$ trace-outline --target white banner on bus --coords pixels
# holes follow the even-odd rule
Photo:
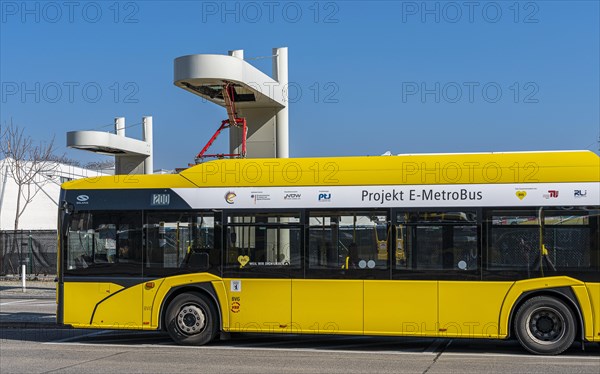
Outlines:
[[[600,201],[600,183],[583,183],[498,184],[440,185],[361,186],[284,187],[196,188],[178,188],[173,190],[194,209],[254,209],[258,208],[275,209],[298,208],[347,208],[435,207],[502,206],[585,206],[598,205]]]

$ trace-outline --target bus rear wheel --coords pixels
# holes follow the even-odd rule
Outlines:
[[[195,293],[185,293],[177,296],[172,300],[167,309],[166,314],[166,327],[169,334],[176,343],[184,345],[203,345],[208,343],[213,340],[216,335],[217,329],[217,317],[215,309],[212,303],[203,296]]]
[[[519,308],[515,317],[515,330],[517,338],[523,347],[532,353],[546,355],[556,355],[561,353],[570,347],[575,339],[576,329],[575,318],[570,308],[561,301],[553,297],[539,296],[528,300]]]

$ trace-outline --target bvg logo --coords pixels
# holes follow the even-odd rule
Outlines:
[[[330,202],[331,200],[331,193],[320,193],[318,196],[318,201],[321,202]]]

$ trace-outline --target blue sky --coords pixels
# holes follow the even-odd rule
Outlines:
[[[226,116],[226,111],[173,85],[173,59],[179,56],[200,53],[226,54],[230,49],[244,49],[246,59],[270,55],[272,47],[289,47],[289,80],[302,91],[290,105],[290,156],[296,157],[381,154],[386,151],[409,153],[585,149],[598,150],[600,133],[600,10],[598,1],[456,1],[307,1],[194,2],[128,1],[25,2],[1,0],[0,39],[1,123],[13,120],[38,141],[55,137],[61,152],[87,163],[103,157],[66,148],[66,131],[92,129],[110,130],[115,116],[125,116],[129,126],[139,123],[143,115],[154,116],[154,167],[170,169],[188,165]],[[271,59],[250,60],[258,69],[271,74]],[[140,125],[126,129],[129,136],[141,137]],[[225,141],[217,142],[215,151],[226,152]]]

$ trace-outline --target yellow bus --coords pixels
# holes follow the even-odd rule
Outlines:
[[[577,341],[600,342],[600,157],[589,151],[433,154],[363,157],[285,159],[229,159],[202,163],[176,174],[111,176],[71,181],[62,185],[59,215],[58,322],[77,328],[164,330],[179,344],[205,345],[222,333],[343,334],[455,338],[516,339],[529,351],[539,354],[559,354]]]

